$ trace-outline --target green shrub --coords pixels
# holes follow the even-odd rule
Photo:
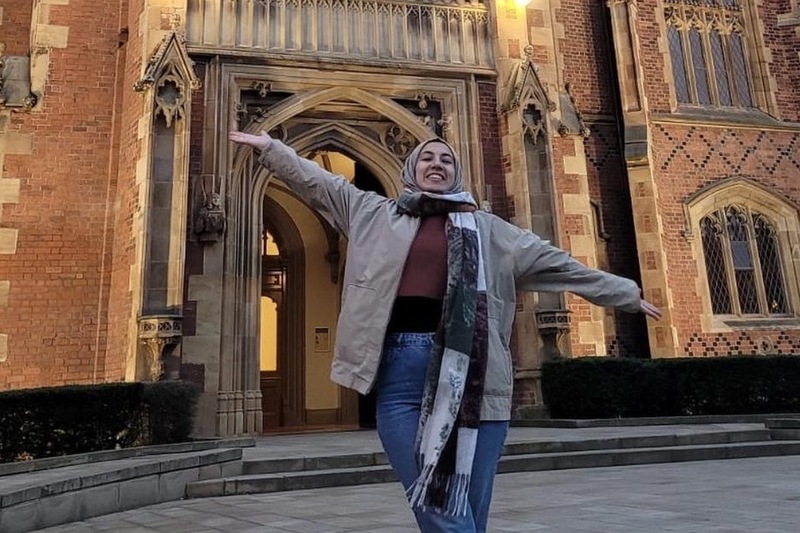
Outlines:
[[[552,418],[601,418],[772,413],[800,411],[800,358],[789,356],[771,356],[767,357],[735,357],[660,359],[655,360],[621,359],[596,357],[558,360],[544,363],[542,376],[543,399]]]
[[[188,439],[191,432],[198,392],[193,386],[177,381],[148,383],[120,383],[85,386],[70,386],[8,391],[0,393],[0,462],[64,455],[111,449],[182,441]]]

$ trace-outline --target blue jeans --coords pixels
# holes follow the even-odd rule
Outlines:
[[[425,381],[434,334],[420,333],[387,334],[377,385],[377,430],[389,462],[405,489],[409,488],[420,474],[415,452],[415,442]],[[489,421],[480,423],[469,493],[469,506],[466,516],[447,516],[434,512],[425,512],[415,508],[414,513],[422,533],[482,533],[486,531],[496,469],[509,426],[509,421]]]

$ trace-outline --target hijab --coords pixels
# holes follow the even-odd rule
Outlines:
[[[406,159],[401,175],[401,181],[404,186],[404,192],[398,197],[397,202],[402,212],[415,216],[421,216],[445,212],[473,210],[477,207],[477,203],[469,192],[465,191],[463,186],[464,180],[462,166],[452,146],[441,138],[435,137],[419,143]],[[454,179],[450,188],[441,194],[422,190],[416,180],[416,166],[425,147],[433,143],[441,143],[449,150],[454,162]]]

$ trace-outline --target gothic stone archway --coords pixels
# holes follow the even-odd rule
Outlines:
[[[267,131],[305,155],[315,150],[325,149],[339,151],[365,165],[390,196],[400,192],[399,175],[403,160],[417,142],[435,135],[415,115],[391,100],[357,89],[310,91],[306,101],[293,95],[271,107],[267,113],[257,105],[243,106],[240,101],[231,106],[238,111],[231,119],[240,123],[235,126],[250,132]],[[237,403],[237,398],[259,397],[259,312],[261,257],[259,253],[261,201],[272,178],[264,169],[255,164],[253,151],[239,147],[232,154],[230,180],[227,185],[229,229],[225,238],[226,251],[223,278],[224,296],[223,307],[220,378],[221,385],[220,400],[228,405],[218,405],[218,427],[225,426],[223,434],[253,432],[257,428],[245,427],[248,421],[261,417],[260,402],[241,402],[241,408]],[[357,420],[357,395],[343,392],[340,401],[340,420],[344,423],[352,423]],[[298,386],[288,394],[290,398],[302,395],[302,389]],[[232,387],[233,395],[221,392],[228,386]],[[239,427],[237,420],[242,420],[243,426]],[[230,94],[235,99],[242,95]]]

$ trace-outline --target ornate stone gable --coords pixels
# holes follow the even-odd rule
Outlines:
[[[147,63],[143,76],[134,85],[134,91],[143,92],[151,88],[155,89],[154,99],[155,103],[154,111],[156,115],[163,114],[169,128],[176,116],[186,117],[188,109],[188,92],[199,88],[200,82],[193,72],[194,63],[190,58],[186,49],[186,42],[185,37],[177,28],[173,28],[163,39],[159,47]]]

